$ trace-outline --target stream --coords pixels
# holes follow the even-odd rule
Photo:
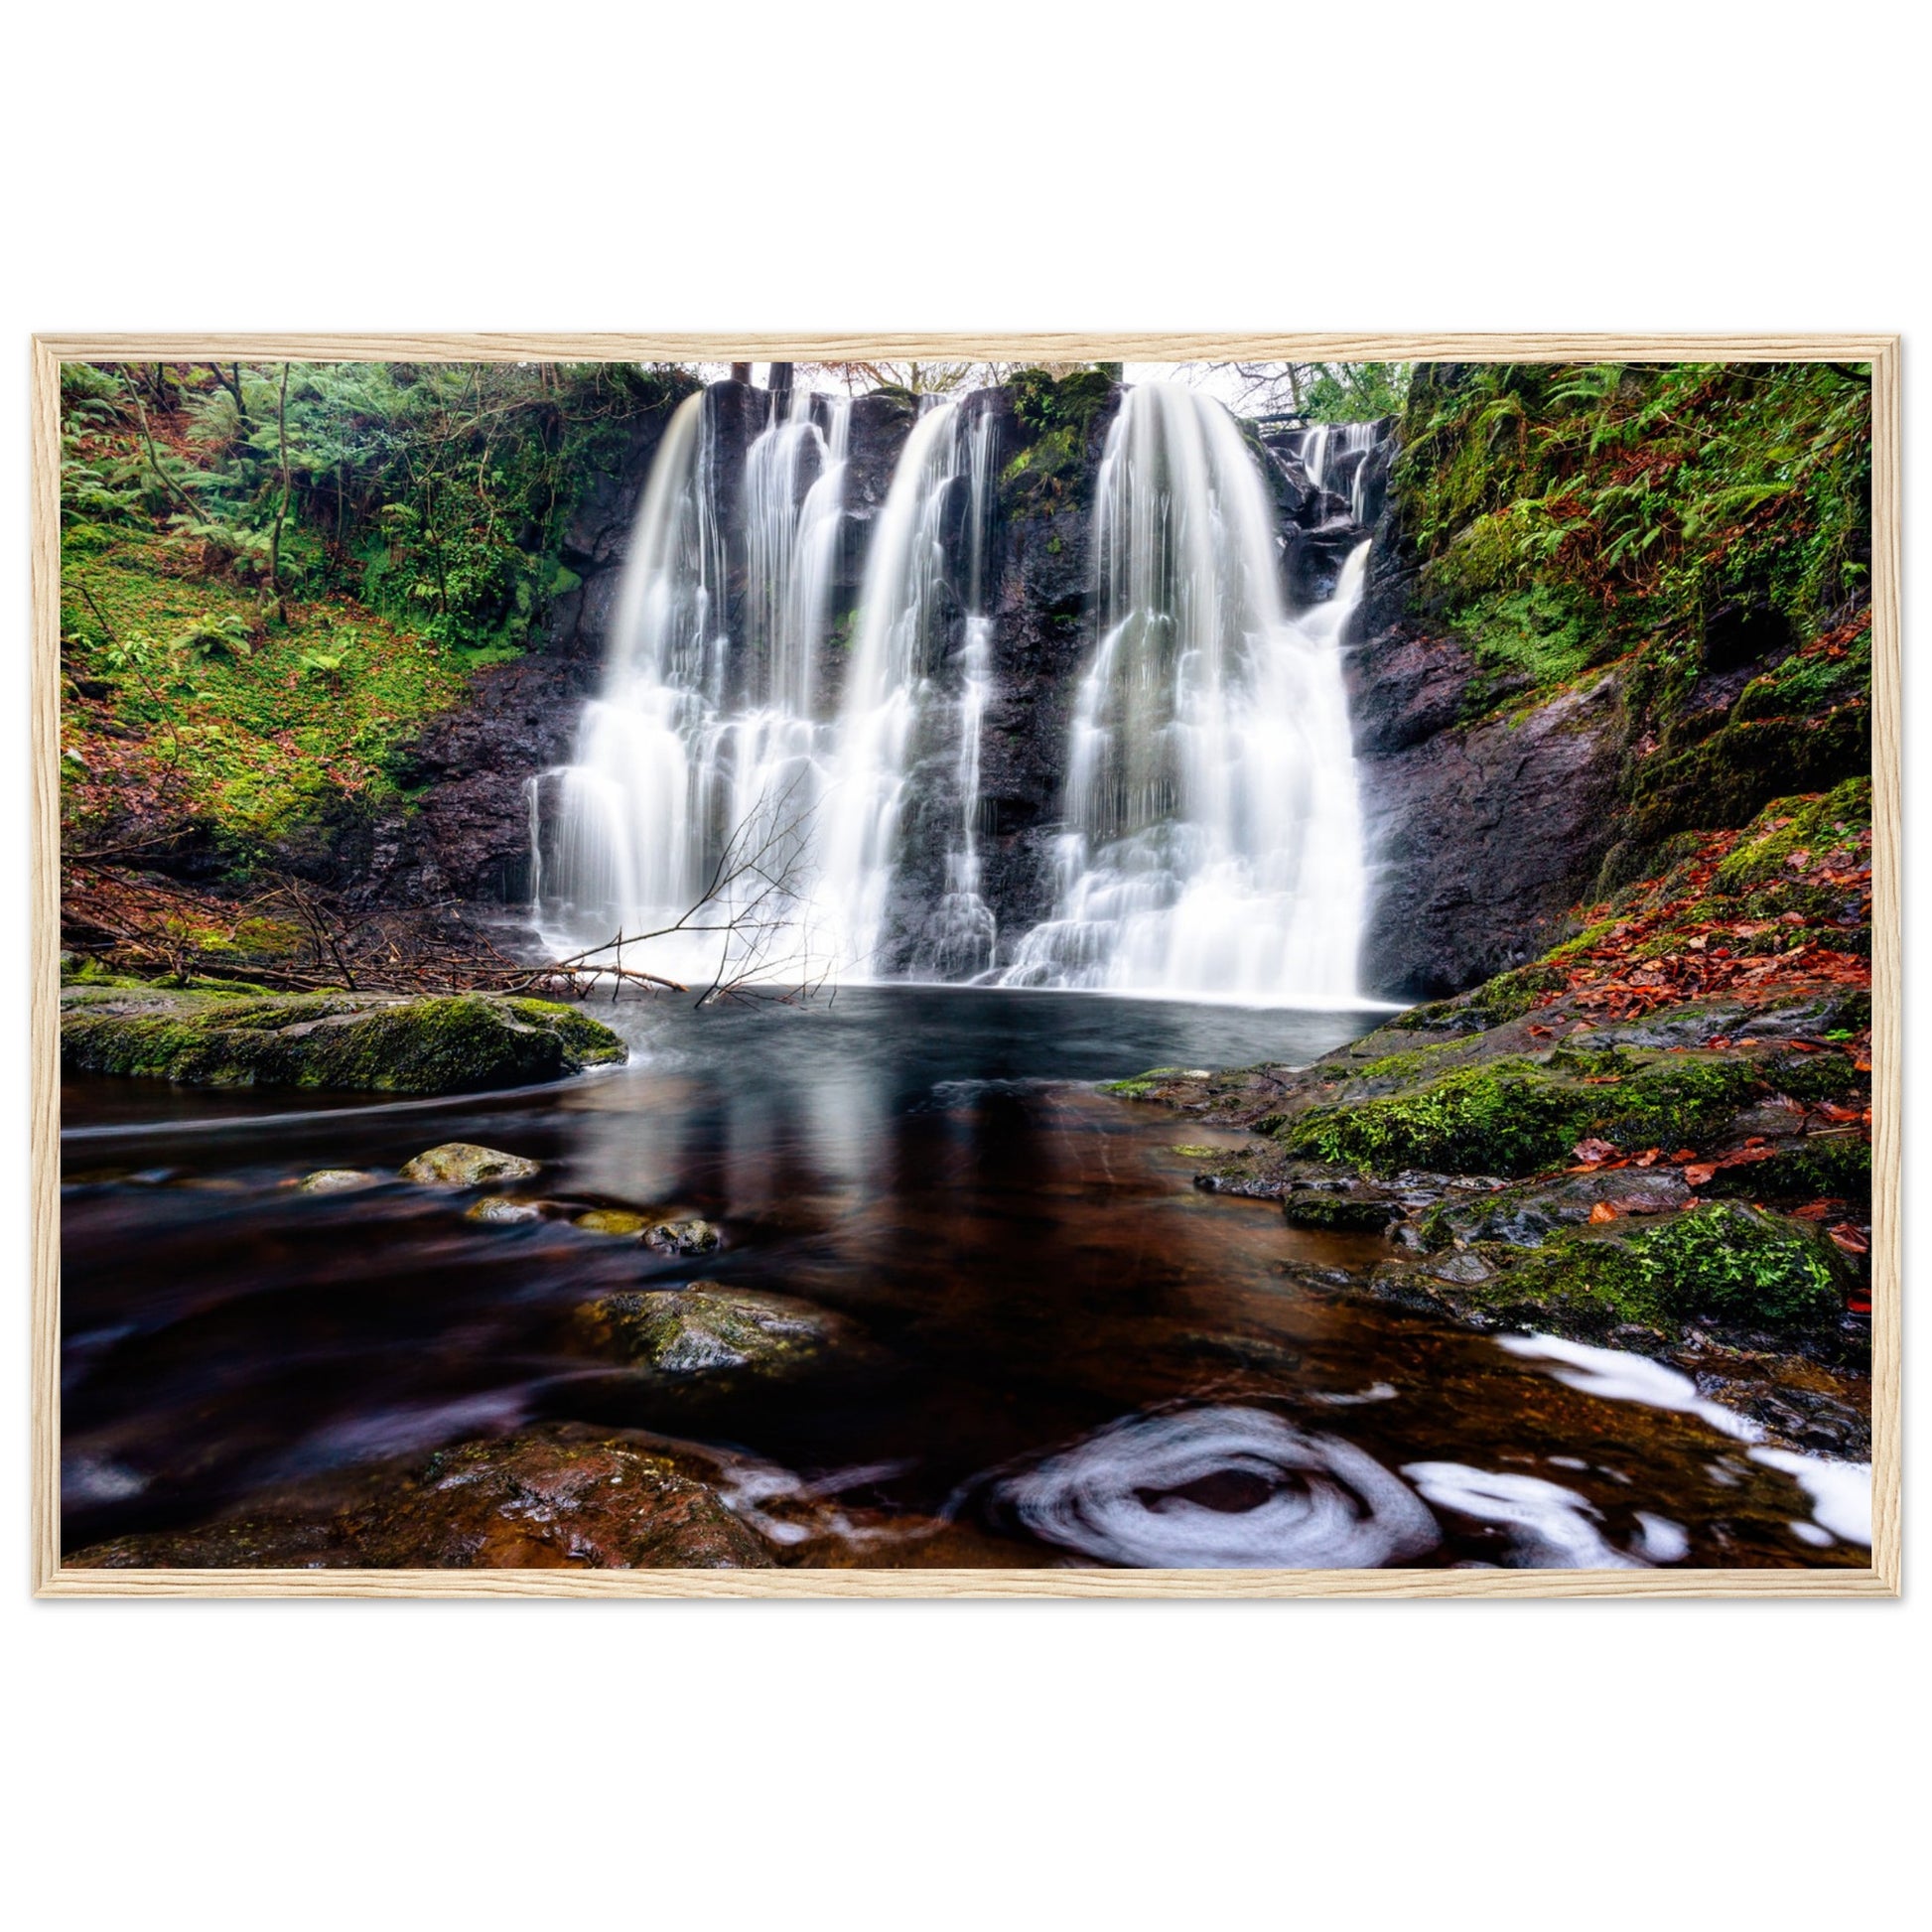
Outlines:
[[[539,1091],[381,1106],[341,1096],[193,1092],[128,1081],[69,1079],[64,1092],[64,1524],[67,1546],[201,1523],[268,1489],[548,1420],[646,1430],[709,1448],[728,1500],[779,1545],[811,1539],[811,1561],[984,1565],[1863,1565],[1856,1470],[1757,1449],[1671,1369],[1607,1351],[1498,1337],[1283,1275],[1283,1263],[1361,1267],[1381,1240],[1288,1230],[1276,1205],[1197,1192],[1186,1147],[1242,1140],[1095,1088],[1151,1064],[1302,1063],[1367,1030],[1377,1017],[957,987],[871,986],[805,1007],[637,1002],[596,1009],[632,1043],[629,1066]],[[779,1386],[639,1377],[577,1340],[571,1311],[594,1297],[699,1280],[779,1294],[837,1312],[867,1338],[864,1353],[835,1374]],[[720,1251],[678,1260],[557,1220],[497,1227],[465,1220],[468,1197],[387,1182],[358,1192],[302,1196],[285,1183],[323,1166],[388,1170],[449,1139],[477,1142],[542,1161],[541,1192],[715,1221]]]

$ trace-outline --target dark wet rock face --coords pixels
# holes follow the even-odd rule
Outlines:
[[[63,992],[62,1064],[65,1071],[144,1077],[200,1086],[282,1086],[421,1094],[477,1092],[544,1082],[627,1057],[619,1035],[576,1009],[541,1001],[479,994],[425,999],[350,994],[279,995],[78,986]]]
[[[581,1425],[553,1425],[497,1440],[461,1444],[423,1459],[373,1467],[352,1480],[301,1486],[261,1500],[246,1513],[196,1530],[126,1537],[83,1550],[65,1560],[77,1568],[333,1567],[499,1569],[580,1567],[597,1569],[766,1567],[772,1560],[762,1543],[685,1463],[678,1446],[635,1432],[608,1432]]]

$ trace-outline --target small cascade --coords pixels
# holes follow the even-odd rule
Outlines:
[[[1353,522],[1365,528],[1375,521],[1368,498],[1368,483],[1372,473],[1369,459],[1381,438],[1382,426],[1374,421],[1311,425],[1304,434],[1298,454],[1311,484],[1347,499]]]
[[[1366,881],[1339,639],[1365,586],[1367,543],[1351,555],[1333,600],[1291,620],[1280,590],[1275,515],[1251,450],[1226,410],[1190,389],[1154,383],[1131,390],[1110,432],[1098,480],[1095,543],[1100,644],[1075,700],[1066,782],[1068,828],[1057,844],[1058,897],[1053,916],[1027,934],[1000,982],[1320,1005],[1352,1002]]]
[[[837,956],[857,977],[878,977],[899,851],[909,763],[928,720],[945,586],[945,513],[958,463],[957,406],[944,401],[921,414],[898,461],[873,536],[860,601],[856,636],[839,723],[837,781],[826,796],[818,901],[832,921]]]
[[[942,980],[972,979],[993,968],[998,938],[998,918],[983,895],[980,850],[983,810],[980,788],[983,719],[992,691],[993,620],[985,611],[988,550],[995,476],[996,426],[992,411],[983,409],[964,434],[968,495],[965,530],[966,566],[964,632],[959,658],[959,690],[956,702],[956,780],[960,804],[957,831],[944,856],[944,891],[926,925],[912,963],[915,977]]]

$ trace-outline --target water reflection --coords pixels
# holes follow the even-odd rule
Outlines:
[[[192,1131],[154,1128],[69,1142],[63,1231],[68,1543],[200,1521],[286,1482],[545,1419],[651,1430],[700,1447],[745,1518],[811,1562],[1270,1564],[1616,1562],[1863,1563],[1838,1492],[1814,1509],[1805,1471],[1760,1458],[1661,1384],[1557,1350],[1521,1354],[1447,1323],[1289,1280],[1283,1262],[1371,1263],[1378,1239],[1288,1231],[1272,1205],[1197,1194],[1173,1146],[1213,1132],[1080,1085],[1148,1066],[1310,1060],[1369,1019],[962,990],[859,989],[816,1011],[617,1008],[636,1049],[629,1069],[539,1093],[221,1127],[222,1112],[262,1117],[265,1097],[170,1096]],[[595,1297],[705,1278],[799,1300],[842,1316],[862,1344],[785,1384],[643,1376],[588,1347],[574,1312]],[[321,1166],[393,1171],[428,1144],[460,1137],[541,1160],[528,1198],[705,1216],[723,1229],[719,1253],[680,1261],[550,1218],[497,1228],[464,1220],[465,1199],[385,1181],[350,1194],[298,1195],[284,1183]],[[69,1126],[104,1125],[78,1085],[68,1096]]]

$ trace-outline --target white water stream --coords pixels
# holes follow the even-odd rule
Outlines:
[[[1100,643],[1076,702],[1067,769],[1068,826],[1059,843],[1059,897],[1052,917],[1028,933],[1002,982],[1316,1005],[1353,1003],[1365,887],[1361,829],[1339,642],[1365,583],[1367,543],[1351,555],[1332,600],[1293,620],[1282,607],[1275,514],[1254,456],[1227,410],[1186,387],[1150,384],[1131,390],[1110,433],[1098,483],[1095,536]]]

